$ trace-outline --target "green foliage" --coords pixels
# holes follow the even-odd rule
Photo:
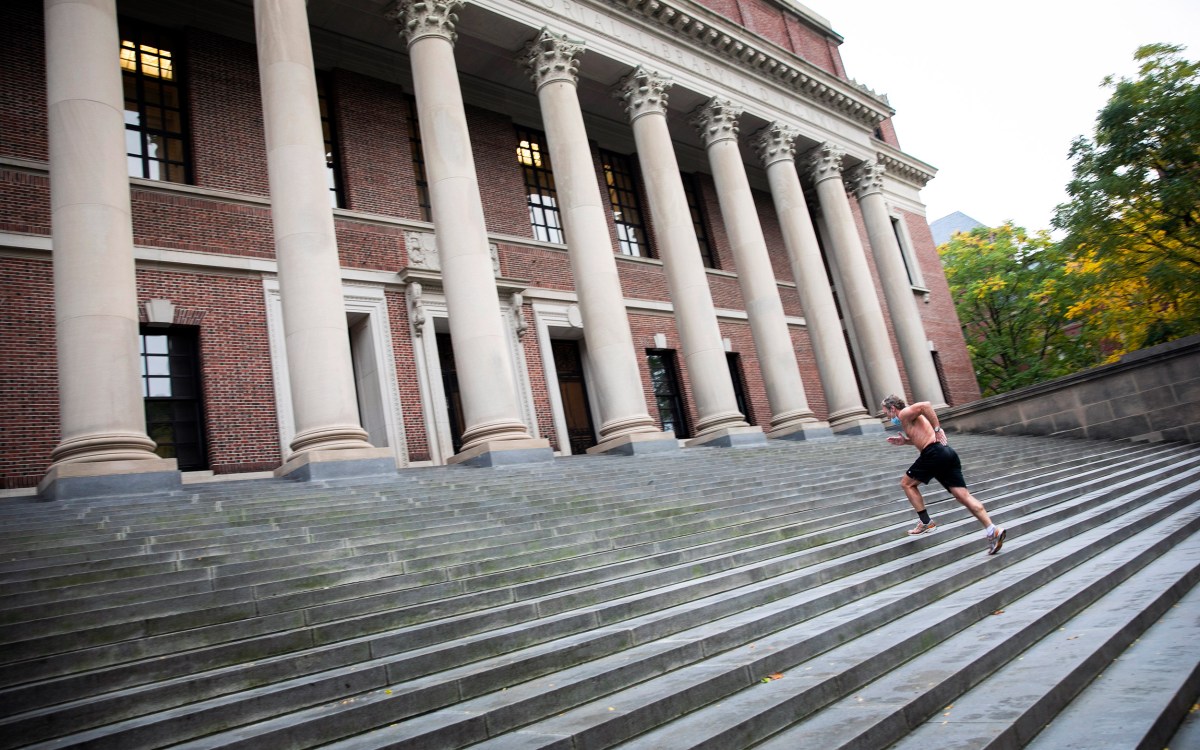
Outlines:
[[[1095,363],[1096,358],[1073,329],[1067,314],[1074,297],[1063,251],[1044,230],[1030,237],[1025,230],[1007,223],[997,228],[977,228],[968,233],[958,233],[939,249],[978,381],[985,397],[1067,374]]]
[[[1085,336],[1113,358],[1122,353],[1194,333],[1200,333],[1200,179],[1200,64],[1182,58],[1180,47],[1158,44],[1141,47],[1134,56],[1141,63],[1137,78],[1104,81],[1114,92],[1097,117],[1093,139],[1079,138],[1072,144],[1073,178],[1067,188],[1072,200],[1059,206],[1052,224],[1066,233],[1063,244],[1078,295],[1069,314],[1084,323]]]

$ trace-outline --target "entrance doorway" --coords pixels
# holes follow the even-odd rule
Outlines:
[[[156,444],[155,454],[163,458],[175,458],[180,471],[193,471],[209,469],[204,429],[198,339],[198,328],[191,326],[154,327],[142,326],[139,335],[143,395],[147,433]]]
[[[446,399],[447,413],[451,434],[453,453],[461,452],[463,442],[462,438],[465,427],[460,391],[452,345],[452,339],[449,333],[438,332],[436,336],[436,341],[444,391]]]
[[[552,340],[552,349],[563,410],[567,428],[570,450],[572,454],[585,454],[587,450],[597,444],[590,406],[588,399],[582,358],[578,340],[560,340]]]

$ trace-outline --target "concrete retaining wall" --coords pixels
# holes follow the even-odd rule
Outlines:
[[[1194,336],[1125,355],[1118,362],[939,412],[940,421],[951,431],[960,432],[1160,441],[1200,442],[1200,336]]]

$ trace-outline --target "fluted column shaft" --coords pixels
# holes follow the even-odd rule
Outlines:
[[[886,324],[843,183],[841,164],[845,153],[831,144],[824,144],[810,153],[809,163],[822,212],[826,220],[843,298],[843,311],[851,320],[865,366],[867,379],[876,405],[889,394],[903,395],[903,384],[887,332]]]
[[[600,193],[577,92],[576,71],[582,44],[544,30],[527,47],[522,59],[536,88],[553,169],[559,208],[584,326],[583,330],[591,365],[591,378],[596,407],[601,417],[600,436],[601,442],[627,434],[659,431],[653,419],[649,416],[607,223],[608,205]]]
[[[718,195],[723,221],[731,243],[744,303],[746,308],[772,415],[770,433],[785,430],[806,421],[816,421],[808,403],[774,273],[737,141],[738,131],[737,119],[743,111],[727,100],[714,98],[694,113],[692,120],[706,148]]]
[[[936,405],[943,405],[944,398],[930,352],[928,341],[915,300],[896,236],[882,193],[884,167],[874,161],[867,161],[852,170],[849,179],[858,199],[884,292],[893,327],[909,379],[913,401],[929,401]]]
[[[862,401],[832,292],[829,286],[817,239],[796,167],[794,142],[798,131],[774,122],[756,138],[755,145],[767,171],[768,182],[803,310],[829,412],[829,423],[836,429],[840,424],[867,417]]]
[[[456,11],[463,4],[455,0],[404,3],[391,15],[408,43],[431,204],[465,423],[463,452],[487,442],[531,439],[520,417],[519,400],[500,309],[483,210],[454,54]]]
[[[156,460],[153,441],[146,434],[139,370],[138,321],[129,184],[126,170],[123,92],[118,56],[120,44],[114,0],[46,0],[45,7],[48,124],[54,287],[61,430],[61,440],[52,453],[54,464]]]
[[[334,225],[326,187],[326,162],[305,0],[254,0],[254,10],[274,232],[290,384],[296,432],[290,447],[296,453],[315,450],[370,449],[366,431],[360,426],[348,338]]]
[[[619,85],[631,120],[639,160],[655,225],[656,237],[676,315],[676,321],[698,415],[697,436],[724,428],[748,426],[738,409],[714,306],[666,120],[666,92],[674,82],[662,76],[638,68]]]

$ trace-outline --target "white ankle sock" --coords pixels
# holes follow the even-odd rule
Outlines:
[[[992,524],[986,529],[985,536],[990,538],[990,537],[994,536],[996,532],[996,528],[994,524]]]

